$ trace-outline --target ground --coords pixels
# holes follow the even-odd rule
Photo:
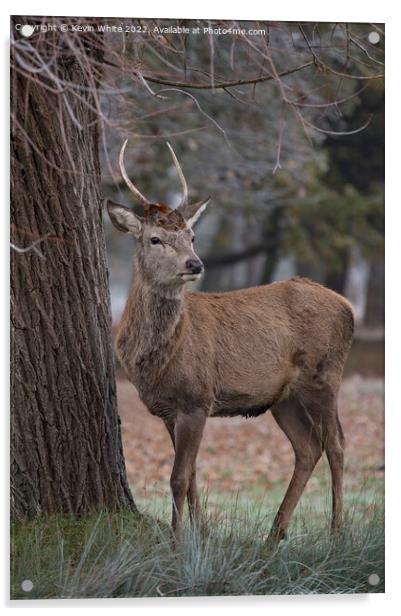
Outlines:
[[[347,441],[345,481],[345,523],[341,532],[332,536],[328,532],[330,521],[330,486],[327,462],[323,460],[314,473],[292,519],[287,539],[271,551],[265,540],[292,472],[293,455],[289,444],[269,413],[253,419],[209,419],[199,456],[199,482],[202,499],[207,501],[200,533],[193,533],[186,523],[178,556],[171,549],[169,477],[173,459],[172,447],[162,422],[149,414],[139,400],[135,390],[127,381],[118,380],[118,397],[124,447],[130,484],[139,510],[152,515],[138,516],[136,512],[104,512],[88,516],[40,516],[26,523],[13,523],[11,531],[11,599],[114,597],[151,597],[229,595],[257,595],[383,593],[385,589],[384,558],[383,477],[383,379],[352,376],[344,381],[340,398],[340,414]]]
[[[212,418],[208,420],[198,458],[198,482],[201,490],[229,494],[242,493],[260,493],[277,488],[281,491],[290,478],[293,467],[293,455],[291,446],[271,416],[268,412],[256,418]],[[344,381],[340,392],[339,412],[346,439],[346,458],[345,483],[347,492],[363,492],[367,484],[382,485],[384,466],[384,419],[383,378],[365,378],[355,375]],[[169,480],[173,459],[173,449],[168,435],[161,420],[151,415],[140,401],[134,387],[127,380],[118,380],[118,396],[119,412],[122,422],[122,436],[129,481],[136,499],[144,500],[154,497],[162,497],[169,493]],[[307,494],[319,490],[323,479],[327,480],[327,463],[325,459],[320,462],[307,487]]]

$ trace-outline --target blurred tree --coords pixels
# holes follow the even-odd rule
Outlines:
[[[228,271],[240,270],[245,260],[259,269],[259,282],[269,282],[280,258],[291,252],[297,257],[300,270],[318,277],[337,290],[343,291],[351,239],[334,238],[344,230],[343,221],[330,214],[330,233],[325,233],[324,242],[314,241],[314,249],[302,245],[301,232],[294,238],[294,220],[300,218],[299,207],[307,208],[311,200],[315,217],[304,241],[319,233],[319,218],[327,216],[327,196],[331,188],[330,205],[336,209],[338,203],[328,179],[333,162],[325,143],[331,139],[346,152],[349,144],[356,162],[362,146],[358,138],[376,128],[362,98],[382,85],[382,48],[368,44],[368,36],[374,26],[367,24],[308,24],[265,23],[265,37],[214,37],[213,46],[200,37],[178,36],[171,54],[171,40],[161,36],[157,43],[159,55],[148,41],[137,39],[125,48],[129,63],[148,84],[148,88],[133,89],[111,113],[111,118],[125,118],[127,130],[135,134],[136,145],[131,151],[131,172],[150,197],[161,199],[174,197],[172,176],[164,171],[172,165],[163,141],[171,138],[189,179],[195,199],[209,192],[213,198],[208,216],[199,232],[200,250],[208,270],[203,288],[217,290],[248,284],[244,278],[232,276]],[[238,211],[247,235],[234,237],[234,227],[223,220],[234,215]],[[116,131],[109,130],[109,144],[117,150]],[[185,53],[185,70],[173,60]],[[326,249],[327,242],[337,249],[328,255]],[[341,177],[339,195],[348,182]],[[319,208],[315,201],[321,199],[326,203]],[[106,182],[106,190],[114,191],[114,187]],[[117,83],[128,88],[128,80]],[[266,264],[259,268],[261,256]],[[215,237],[206,242],[206,235]],[[117,160],[117,151],[111,157]]]
[[[365,115],[370,115],[372,119],[368,129],[359,133],[349,136],[345,142],[334,136],[329,136],[325,144],[329,162],[329,168],[324,181],[338,192],[339,199],[349,185],[371,204],[365,215],[365,228],[363,234],[358,234],[359,245],[365,257],[371,263],[369,276],[364,323],[370,327],[384,326],[384,134],[384,81],[377,81],[359,93],[357,100],[358,106]],[[330,271],[326,280],[327,286],[333,286],[333,278],[341,276],[341,283],[336,290],[343,291],[346,271],[349,258],[349,250],[342,250],[342,265]],[[345,116],[347,124],[352,126],[357,112],[357,105],[352,112]],[[372,232],[376,237],[372,242]]]

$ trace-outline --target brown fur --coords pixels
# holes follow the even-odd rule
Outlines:
[[[168,406],[174,398],[176,406],[189,413],[188,401],[206,409],[208,416],[219,415],[221,410],[229,411],[234,400],[238,407],[248,408],[250,402],[256,406],[266,403],[266,409],[284,398],[301,396],[305,387],[315,389],[329,388],[334,394],[338,388],[352,333],[353,311],[344,298],[327,289],[304,279],[297,278],[284,282],[221,294],[183,292],[180,297],[168,300],[162,297],[141,297],[142,287],[137,275],[117,336],[117,352],[130,378],[134,381],[150,411],[164,403]]]
[[[313,402],[316,398],[317,416],[310,419],[310,431],[315,423],[325,423],[325,415],[335,414],[334,426],[338,425],[334,406],[353,330],[353,312],[347,301],[335,293],[307,280],[295,278],[288,281],[224,294],[192,293],[183,292],[179,299],[142,298],[140,282],[137,278],[119,329],[116,345],[120,360],[150,411],[174,426],[179,413],[191,419],[191,412],[202,410],[208,417],[241,415],[253,407],[272,409],[280,426],[280,402],[297,401],[296,413],[308,421],[303,406],[315,413]],[[326,437],[320,435],[319,442],[322,451]],[[279,533],[283,533],[287,524],[286,518]],[[342,441],[342,433],[339,427],[338,440]]]
[[[160,203],[155,204],[150,204],[144,211],[147,221],[168,231],[178,231],[186,228],[186,223],[184,218],[180,213],[175,210],[171,210],[166,204]]]
[[[184,499],[187,494],[192,521],[199,519],[199,503],[196,488],[196,459],[206,419],[214,416],[257,415],[269,409],[293,446],[295,457],[294,475],[273,524],[271,539],[276,540],[284,536],[292,513],[320,456],[326,451],[332,474],[333,506],[332,529],[340,527],[342,513],[343,435],[337,412],[337,397],[345,361],[352,340],[354,316],[351,305],[341,296],[307,279],[293,278],[287,281],[225,293],[187,293],[179,273],[189,257],[196,257],[191,244],[192,231],[178,224],[180,212],[176,212],[178,229],[158,224],[167,214],[159,211],[143,224],[131,219],[126,210],[112,204],[108,210],[117,227],[135,233],[139,240],[135,265],[134,281],[117,335],[116,348],[121,364],[151,413],[163,419],[175,447],[175,459],[171,479],[173,498],[173,528],[178,538],[181,523]],[[165,248],[151,246],[150,240],[157,233]]]

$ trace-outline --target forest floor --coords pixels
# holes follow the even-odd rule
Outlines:
[[[12,527],[11,550],[11,599],[108,597],[149,597],[231,595],[382,593],[385,588],[384,561],[384,524],[383,379],[353,377],[344,380],[340,398],[340,415],[347,441],[345,479],[345,517],[341,532],[333,536],[328,533],[330,522],[330,479],[326,459],[320,462],[291,521],[288,538],[271,551],[265,540],[292,472],[293,456],[290,445],[269,413],[253,419],[209,419],[199,457],[199,485],[203,504],[204,520],[200,533],[192,533],[188,523],[184,524],[183,540],[178,555],[171,550],[169,477],[173,459],[172,446],[162,421],[150,415],[141,403],[133,386],[122,380],[118,380],[118,397],[126,462],[134,499],[142,515],[132,512],[104,512],[85,517],[63,516],[39,516],[25,524],[16,524]],[[29,590],[23,587],[29,581]]]
[[[293,453],[290,443],[275,422],[271,414],[268,412],[256,418],[212,418],[208,420],[198,458],[198,484],[201,491],[214,494],[219,493],[258,497],[283,491],[291,476],[293,468]],[[339,413],[346,439],[345,489],[348,494],[359,495],[371,489],[382,492],[384,475],[384,384],[382,378],[365,378],[355,375],[344,380],[339,398]],[[137,501],[145,503],[152,498],[163,498],[169,496],[169,478],[173,461],[173,449],[169,437],[161,420],[151,415],[139,399],[135,389],[127,380],[118,380],[118,396],[119,412],[122,423],[122,436],[129,481]],[[325,457],[319,463],[307,486],[306,494],[316,494],[329,485],[328,465]]]

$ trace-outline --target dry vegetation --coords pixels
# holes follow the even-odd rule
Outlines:
[[[198,460],[200,489],[227,493],[254,488],[263,489],[287,482],[291,475],[293,464],[293,453],[290,445],[270,414],[266,413],[258,418],[213,418],[208,421]],[[364,379],[356,375],[343,381],[340,398],[340,415],[347,441],[346,456],[346,490],[361,491],[365,483],[373,478],[380,480],[383,474],[384,452],[384,413],[383,380],[378,378]],[[122,427],[123,442],[129,480],[137,497],[162,496],[169,492],[169,476],[173,461],[173,451],[169,438],[162,422],[151,415],[140,401],[134,387],[127,381],[121,379],[118,383],[118,398]],[[319,489],[321,478],[326,469],[326,461],[322,460],[309,483],[306,494]]]

